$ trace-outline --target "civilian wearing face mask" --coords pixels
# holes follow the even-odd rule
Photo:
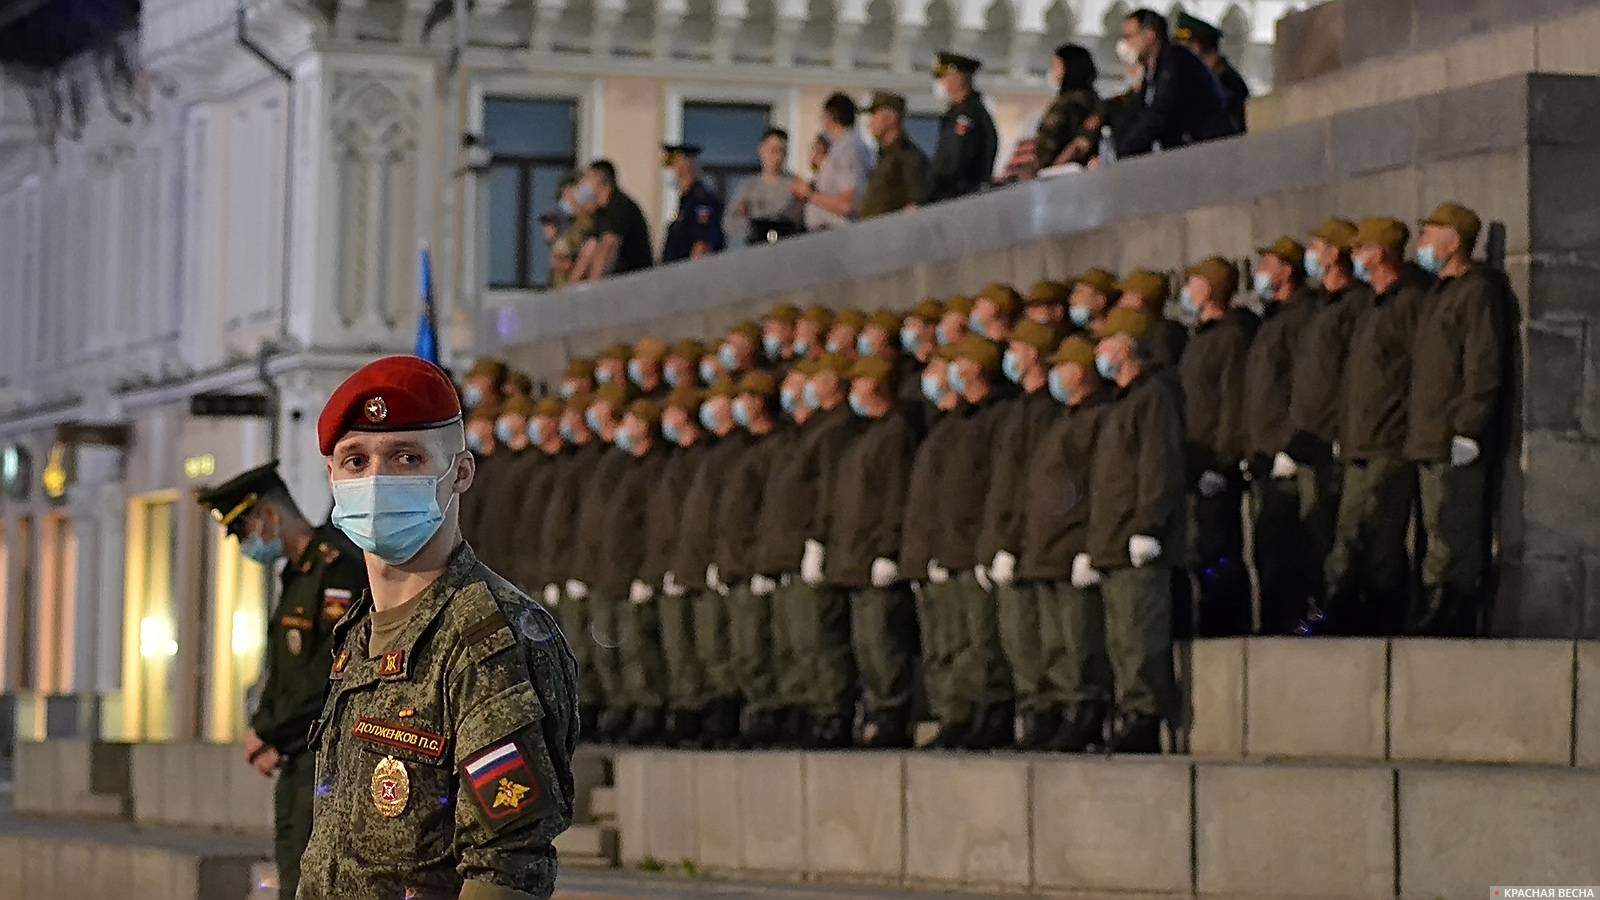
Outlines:
[[[917,444],[914,428],[896,402],[892,363],[880,357],[863,357],[847,372],[848,405],[852,418],[851,436],[828,472],[818,499],[821,512],[811,538],[817,543],[815,577],[840,596],[840,633],[852,648],[860,675],[863,723],[856,745],[869,748],[910,746],[912,655],[916,639],[912,597],[898,563],[911,469]],[[849,677],[836,687],[841,701],[849,693]],[[843,659],[848,677],[849,653],[846,649]]]
[[[259,705],[250,719],[243,743],[243,757],[261,776],[276,777],[273,793],[275,827],[274,856],[278,866],[281,896],[293,898],[299,879],[299,861],[311,833],[314,754],[306,743],[306,733],[322,708],[322,695],[335,653],[333,630],[355,600],[368,589],[367,573],[361,552],[332,524],[314,528],[295,505],[273,462],[243,473],[217,487],[201,490],[196,497],[252,561],[266,567],[287,559],[280,576],[281,596],[266,626],[267,674]]]
[[[1245,309],[1230,305],[1239,283],[1235,266],[1220,257],[1211,257],[1187,269],[1181,303],[1197,321],[1179,368],[1184,399],[1186,482],[1191,492],[1192,544],[1191,574],[1200,591],[1196,633],[1207,636],[1248,635],[1253,629],[1251,586],[1243,554],[1243,525],[1241,516],[1242,472],[1247,434],[1244,418],[1246,360],[1258,319]],[[1180,616],[1179,633],[1184,631]]]
[[[301,858],[298,896],[320,900],[392,894],[395,884],[429,884],[445,895],[549,895],[555,889],[555,867],[527,862],[555,858],[551,840],[570,824],[571,761],[578,735],[577,670],[568,643],[549,612],[484,565],[458,530],[459,497],[472,489],[476,460],[465,452],[457,394],[441,369],[414,357],[387,357],[359,370],[335,391],[317,420],[318,444],[326,460],[334,499],[333,522],[361,549],[371,582],[368,593],[350,608],[329,673],[329,699],[306,739],[327,771],[346,773],[317,790],[311,837]],[[346,863],[392,850],[394,840],[414,849],[385,870]],[[384,742],[398,730],[418,738],[405,749]],[[382,815],[381,835],[363,828]]]
[[[481,560],[514,579],[516,562],[525,535],[518,528],[521,507],[528,484],[535,470],[544,463],[543,455],[531,450],[532,442],[528,434],[528,423],[534,412],[535,403],[525,397],[513,397],[502,404],[495,422],[496,462],[495,491],[485,494],[477,523],[478,533],[469,537]],[[530,587],[514,580],[520,588],[536,594],[539,586]]]
[[[1181,568],[1185,550],[1186,488],[1181,391],[1144,344],[1150,320],[1131,309],[1117,309],[1104,322],[1094,358],[1099,375],[1113,384],[1114,400],[1104,412],[1096,437],[1091,465],[1088,531],[1089,566],[1097,573],[1105,612],[1105,635],[1113,674],[1115,715],[1109,732],[1111,752],[1160,753],[1161,720],[1172,717],[1177,699],[1172,665],[1174,572]]]
[[[913,460],[903,515],[899,565],[902,575],[910,581],[915,598],[921,650],[921,671],[930,711],[939,726],[930,746],[953,748],[964,746],[971,723],[971,707],[959,699],[954,675],[955,660],[964,643],[965,617],[958,586],[934,554],[943,526],[939,513],[943,504],[941,493],[954,444],[952,437],[962,426],[961,418],[954,414],[961,401],[948,386],[948,348],[938,348],[918,379],[933,421]]]
[[[683,588],[691,604],[695,652],[705,681],[701,745],[726,749],[738,745],[741,704],[740,684],[730,641],[729,587],[720,577],[717,565],[719,515],[723,493],[730,483],[728,476],[740,463],[753,443],[750,435],[735,425],[731,406],[738,392],[732,380],[720,377],[704,394],[695,417],[709,443],[692,475],[683,502],[676,537],[668,559],[675,582]]]
[[[1427,544],[1421,564],[1423,596],[1406,625],[1409,634],[1471,636],[1483,633],[1482,575],[1488,523],[1485,502],[1490,463],[1501,450],[1499,418],[1502,410],[1511,301],[1504,277],[1471,258],[1482,225],[1476,213],[1458,204],[1445,202],[1423,221],[1417,256],[1418,264],[1439,278],[1425,299],[1413,346],[1405,456],[1418,466],[1420,503]]]
[[[1167,150],[1225,135],[1231,130],[1220,86],[1211,71],[1192,51],[1169,40],[1167,19],[1150,9],[1139,9],[1127,16],[1122,23],[1122,37],[1117,44],[1118,57],[1126,64],[1139,64],[1143,78],[1138,90],[1142,98],[1114,136],[1118,158],[1147,154],[1158,147]]]
[[[977,192],[992,182],[998,148],[998,134],[991,117],[972,81],[983,64],[978,60],[948,51],[941,51],[933,68],[936,94],[949,105],[941,117],[939,137],[930,167],[931,189],[928,200],[935,203]]]
[[[978,579],[993,591],[997,607],[1000,644],[1009,670],[1021,727],[1017,735],[1017,749],[1041,750],[1059,725],[1046,703],[1042,690],[1046,661],[1042,642],[1039,603],[1031,584],[1018,583],[1016,572],[1022,541],[1021,514],[1032,486],[1024,478],[1047,425],[1060,416],[1061,407],[1048,391],[1048,356],[1057,346],[1056,334],[1046,326],[1026,320],[1014,328],[1002,359],[1002,375],[1020,391],[994,402],[1000,418],[995,427],[991,452],[994,458],[976,547]]]
[[[547,397],[534,404],[525,429],[531,448],[524,456],[526,464],[521,499],[513,524],[508,530],[514,536],[507,541],[511,561],[508,577],[532,597],[553,606],[559,602],[559,595],[554,595],[554,603],[545,590],[552,580],[545,570],[542,549],[546,541],[544,527],[549,504],[557,489],[557,481],[564,473],[564,443],[560,430],[560,422],[565,410],[564,402],[552,397]]]
[[[960,650],[956,655],[953,675],[958,701],[970,709],[966,747],[984,749],[1010,745],[1013,740],[1013,698],[1010,674],[1000,648],[997,612],[986,574],[977,569],[990,563],[978,556],[978,545],[993,469],[997,462],[994,443],[1007,411],[999,385],[1003,382],[1000,347],[988,340],[971,334],[955,345],[947,380],[965,404],[954,416],[957,424],[946,437],[951,447],[939,493],[937,513],[940,521],[931,553],[956,586],[964,627]]]
[[[821,502],[822,490],[847,444],[859,429],[859,420],[847,407],[849,357],[827,353],[813,364],[814,370],[802,389],[801,405],[812,410],[800,426],[779,426],[761,440],[787,447],[770,461],[763,490],[751,563],[764,579],[777,582],[772,591],[772,648],[785,744],[839,748],[850,743],[852,674],[847,597],[824,581],[820,537],[826,510]]]
[[[1034,142],[1038,170],[1072,162],[1083,163],[1089,160],[1084,148],[1096,146],[1099,140],[1098,128],[1100,99],[1094,86],[1098,73],[1090,51],[1079,45],[1068,43],[1056,48],[1050,60],[1050,77],[1058,92],[1041,119]],[[1074,146],[1074,141],[1080,137],[1088,139]]]
[[[594,234],[594,213],[598,204],[593,188],[576,172],[564,182],[560,191],[558,225],[561,229],[557,237],[550,244],[552,265],[551,287],[561,287],[570,283],[572,271],[584,246]]]
[[[1320,595],[1319,574],[1324,561],[1301,510],[1315,508],[1315,497],[1303,499],[1299,465],[1290,453],[1295,431],[1290,414],[1297,348],[1317,305],[1319,292],[1305,284],[1302,268],[1306,250],[1300,243],[1285,235],[1259,251],[1254,288],[1263,305],[1262,323],[1248,353],[1244,377],[1245,469],[1250,479],[1250,503],[1254,540],[1254,562],[1260,579],[1261,633],[1280,635],[1291,633],[1311,600]]]
[[[1353,240],[1352,260],[1357,277],[1369,284],[1376,296],[1356,321],[1345,362],[1341,412],[1340,455],[1345,467],[1334,542],[1326,564],[1326,594],[1320,617],[1314,615],[1307,630],[1327,633],[1394,634],[1400,630],[1410,604],[1411,564],[1407,549],[1407,535],[1416,488],[1416,467],[1404,455],[1414,342],[1431,276],[1403,259],[1410,229],[1396,219],[1364,218]]]

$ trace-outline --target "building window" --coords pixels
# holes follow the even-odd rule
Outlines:
[[[137,498],[130,503],[124,603],[124,668],[123,687],[124,739],[131,741],[171,741],[174,731],[171,670],[179,649],[173,566],[176,550],[175,498],[168,494]]]
[[[910,113],[904,119],[904,132],[915,145],[931,158],[937,146],[940,129],[941,115],[928,113]]]
[[[240,553],[239,544],[217,529],[208,529],[216,559],[214,590],[214,614],[210,618],[210,698],[206,737],[211,741],[231,743],[241,736],[253,705],[246,697],[259,691],[266,649],[267,623],[266,570]]]
[[[537,220],[540,213],[555,208],[560,184],[576,168],[577,105],[572,100],[489,97],[484,101],[483,136],[493,156],[484,177],[487,189],[488,283],[492,289],[541,289],[549,285],[550,251]]]
[[[704,178],[716,193],[726,202],[736,194],[741,184],[749,178],[759,174],[760,166],[757,148],[771,120],[771,109],[769,105],[686,102],[683,107],[681,143],[701,146],[703,152],[699,161]]]

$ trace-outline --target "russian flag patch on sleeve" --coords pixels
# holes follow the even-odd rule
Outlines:
[[[470,757],[462,764],[461,771],[475,801],[476,810],[485,827],[496,832],[506,825],[542,810],[554,808],[528,756],[518,741],[507,739],[493,744]]]

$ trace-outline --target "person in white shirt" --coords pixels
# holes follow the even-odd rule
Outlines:
[[[806,229],[814,231],[841,226],[856,218],[867,177],[873,165],[871,152],[854,127],[858,108],[847,94],[833,93],[823,104],[822,128],[829,139],[829,151],[813,183],[797,178],[793,183],[794,196],[805,204],[804,217]]]

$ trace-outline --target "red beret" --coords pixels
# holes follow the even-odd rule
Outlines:
[[[382,358],[363,367],[344,381],[331,395],[318,420],[319,449],[324,456],[331,456],[338,440],[349,431],[406,431],[438,428],[460,421],[462,412],[456,388],[442,369],[418,357],[401,355]]]

